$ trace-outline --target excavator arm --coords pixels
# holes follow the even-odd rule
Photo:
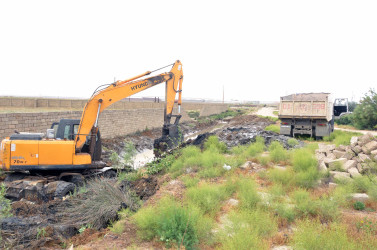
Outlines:
[[[164,118],[164,127],[169,126],[175,100],[177,94],[178,92],[178,108],[180,114],[181,97],[183,74],[181,62],[177,60],[174,64],[170,72],[161,74],[143,79],[138,79],[152,73],[150,71],[127,80],[115,82],[104,89],[94,93],[86,105],[83,111],[78,132],[75,138],[75,143],[76,153],[80,152],[86,140],[87,136],[91,134],[91,139],[89,147],[91,153],[93,153],[95,140],[94,139],[98,129],[98,120],[101,112],[111,105],[123,99],[145,90],[166,81],[166,102]],[[180,115],[177,118],[179,122]]]

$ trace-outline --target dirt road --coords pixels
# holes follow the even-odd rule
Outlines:
[[[377,131],[360,130],[352,129],[348,129],[335,127],[335,130],[338,130],[350,132],[357,132],[362,134],[366,134],[369,133],[373,135],[373,136],[377,136]]]
[[[262,107],[262,108],[256,111],[255,114],[257,115],[264,116],[275,117],[277,118],[278,116],[273,113],[276,109],[277,108],[271,107]]]

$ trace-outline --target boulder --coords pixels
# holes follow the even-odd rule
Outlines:
[[[368,200],[369,198],[369,196],[367,194],[363,193],[355,193],[351,195],[352,199],[352,200],[357,201],[364,202]]]
[[[327,169],[326,165],[323,161],[319,163],[318,168],[319,172],[323,173],[327,172],[328,169]]]
[[[334,154],[336,158],[342,158],[344,156],[345,152],[346,151],[334,150],[333,153]]]
[[[370,154],[371,152],[372,151],[377,149],[377,141],[370,141],[369,143],[365,144],[362,148],[363,153],[366,154]]]
[[[362,150],[362,148],[358,145],[354,146],[351,146],[351,150],[356,154],[359,154]]]
[[[352,178],[355,178],[361,176],[361,175],[356,167],[351,167],[353,168],[348,169],[348,173],[350,174]]]
[[[345,158],[340,158],[338,159],[332,160],[327,163],[328,168],[331,170],[337,170],[344,169],[344,165],[347,161],[347,159]]]
[[[354,137],[351,137],[350,142],[351,146],[353,144],[356,144],[357,143],[359,138],[357,136],[353,136]]]
[[[329,188],[334,188],[338,185],[337,184],[333,182],[329,182],[328,186],[329,184]]]
[[[376,155],[377,157],[377,149],[372,151],[371,150],[370,155],[374,158]]]
[[[343,156],[343,158],[347,158],[345,159],[350,160],[356,156],[354,152],[351,150],[347,151]]]
[[[316,159],[319,161],[323,161],[324,160],[326,156],[325,153],[321,153],[316,151],[315,156],[316,154]]]
[[[371,133],[367,133],[367,134],[362,135],[364,136],[359,137],[358,141],[358,145],[363,146],[372,141],[373,139],[374,141],[374,137]]]
[[[241,167],[240,165],[240,168],[245,169],[251,168],[253,163],[254,162],[249,161],[245,162]]]
[[[325,144],[321,143],[317,145],[319,146],[318,151],[321,153],[326,153],[324,154],[329,155],[334,149],[335,151],[335,145],[332,144],[328,145],[330,144]]]
[[[358,160],[358,162],[362,163],[369,162],[371,161],[370,157],[368,155],[360,153],[357,158]]]
[[[362,170],[363,169],[361,164],[359,163],[358,162],[356,167],[361,174]]]
[[[346,172],[347,171],[351,168],[356,168],[357,166],[357,161],[353,160],[349,160],[347,161],[343,164],[343,168]]]
[[[348,146],[340,145],[337,149],[337,150],[342,151],[346,151],[347,147]]]
[[[351,180],[350,174],[345,172],[334,171],[330,171],[330,175],[335,179],[342,180]]]

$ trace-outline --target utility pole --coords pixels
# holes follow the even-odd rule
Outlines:
[[[223,86],[223,105],[224,103],[224,84]]]

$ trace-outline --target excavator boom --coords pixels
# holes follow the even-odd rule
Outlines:
[[[92,131],[92,135],[98,126],[98,119],[101,112],[111,105],[123,99],[166,81],[166,103],[164,119],[165,123],[170,122],[170,118],[172,113],[176,95],[178,92],[178,105],[181,105],[181,95],[183,74],[181,61],[176,61],[169,73],[164,73],[144,79],[136,80],[150,74],[150,71],[127,80],[115,82],[106,88],[94,94],[87,103],[83,111],[77,136],[75,139],[75,144],[76,152],[79,152],[85,143],[87,137]]]

